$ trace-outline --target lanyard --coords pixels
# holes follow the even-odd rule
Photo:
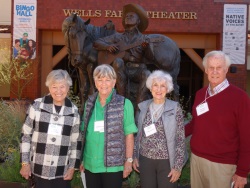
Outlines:
[[[198,106],[204,103],[206,103],[206,100],[209,98],[214,96],[215,95],[211,95],[207,97],[208,91],[208,87],[205,94],[205,98]]]

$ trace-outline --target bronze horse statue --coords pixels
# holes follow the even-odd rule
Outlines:
[[[78,69],[79,79],[80,99],[83,105],[86,100],[89,94],[93,94],[95,90],[94,88],[93,73],[92,75],[94,69],[97,65],[97,51],[93,47],[93,42],[98,38],[107,36],[113,34],[115,30],[114,24],[110,21],[101,27],[94,26],[90,24],[90,18],[86,22],[74,13],[73,13],[63,21],[62,26],[62,30],[67,48],[69,60],[72,65]]]
[[[95,89],[94,88],[93,75],[92,77],[93,70],[98,64],[98,51],[93,48],[93,43],[97,38],[108,36],[116,32],[113,23],[110,21],[102,27],[97,27],[90,24],[89,25],[90,19],[85,22],[79,17],[75,14],[70,15],[72,16],[67,17],[64,21],[62,25],[62,32],[63,30],[66,45],[68,48],[68,53],[70,61],[73,66],[77,67],[79,71],[80,81],[80,86],[81,100],[82,102],[86,101],[88,95],[93,93]],[[179,87],[177,83],[177,77],[179,73],[181,56],[179,48],[173,40],[164,35],[158,34],[149,34],[146,38],[152,39],[156,38],[161,39],[157,42],[151,43],[150,46],[152,49],[154,56],[154,61],[143,58],[143,63],[151,67],[155,67],[152,69],[161,69],[170,73],[173,79],[174,88],[173,95],[177,101],[179,97]]]

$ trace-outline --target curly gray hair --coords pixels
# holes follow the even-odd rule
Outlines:
[[[153,83],[156,80],[164,80],[166,83],[168,91],[166,92],[171,93],[169,92],[173,91],[173,83],[172,76],[168,73],[161,70],[156,70],[151,73],[147,79],[146,83],[146,87],[150,90],[151,90]]]

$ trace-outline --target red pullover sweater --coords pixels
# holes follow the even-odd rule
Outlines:
[[[232,85],[229,86],[229,87],[217,94],[207,99],[209,111],[201,115],[197,116],[196,107],[205,100],[205,95],[208,87],[203,88],[196,93],[195,100],[192,111],[193,119],[185,128],[185,132],[186,136],[192,135],[190,143],[192,152],[198,156],[214,162],[226,164],[233,164],[237,165],[236,174],[242,177],[247,177],[248,172],[250,172],[250,100],[247,94],[240,89]]]

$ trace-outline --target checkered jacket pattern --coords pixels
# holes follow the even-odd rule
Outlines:
[[[27,116],[22,128],[20,147],[21,151],[21,162],[30,162],[31,165],[32,173],[39,177],[46,179],[50,179],[61,178],[69,168],[79,168],[80,162],[81,141],[82,139],[79,128],[80,118],[77,107],[67,98],[65,100],[65,104],[61,108],[60,112],[58,114],[53,104],[52,96],[48,95],[46,96],[35,100],[29,108],[27,112]],[[49,131],[51,125],[55,125],[61,127],[61,134],[54,134]]]

